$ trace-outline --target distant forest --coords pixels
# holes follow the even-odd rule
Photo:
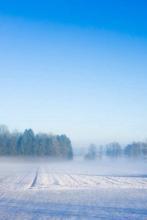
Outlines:
[[[69,138],[65,135],[53,135],[42,133],[35,134],[32,129],[27,129],[22,133],[17,131],[13,132],[10,132],[6,126],[0,126],[0,155],[5,156],[9,156],[7,155],[14,156],[18,156],[16,155],[25,156],[46,156],[59,158],[64,159],[72,159],[73,157],[73,152],[71,142]]]
[[[113,142],[113,143],[108,144],[104,146],[97,146],[93,144],[90,145],[88,149],[86,154],[85,155],[85,159],[93,159],[105,157],[114,158],[125,157],[137,159],[147,159],[147,142],[134,142],[123,147],[118,143],[117,142]]]

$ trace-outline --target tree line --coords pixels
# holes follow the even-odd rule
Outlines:
[[[22,133],[17,131],[11,132],[10,132],[6,126],[0,126],[0,155],[6,156],[7,155],[14,156],[18,155],[23,156],[46,156],[59,158],[64,159],[72,159],[73,157],[73,152],[71,142],[69,138],[65,135],[54,135],[42,133],[37,133],[36,135],[32,129],[27,129]]]
[[[93,144],[90,145],[88,149],[86,154],[85,155],[85,159],[93,159],[105,157],[116,158],[122,157],[135,158],[142,158],[147,159],[147,142],[134,142],[123,147],[118,143],[117,142],[113,142],[113,143],[108,144],[104,146],[97,146]]]

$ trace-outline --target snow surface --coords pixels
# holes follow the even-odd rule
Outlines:
[[[147,219],[147,183],[146,168],[145,163],[142,167],[141,163],[132,163],[130,164],[123,161],[118,165],[117,163],[91,162],[88,163],[79,161],[71,162],[48,162],[16,161],[14,160],[10,162],[7,160],[1,160],[0,167],[0,220],[18,220],[28,219],[35,220],[58,219],[96,219],[125,220],[123,219],[143,220]]]

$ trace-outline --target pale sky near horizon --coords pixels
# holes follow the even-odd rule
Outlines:
[[[93,143],[107,143],[115,140],[124,143],[136,140],[143,140],[147,139],[147,25],[146,23],[147,17],[146,13],[147,5],[144,1],[133,1],[133,5],[126,0],[122,1],[111,0],[111,6],[109,1],[86,1],[81,0],[69,1],[64,0],[44,1],[32,1],[22,1],[21,4],[17,1],[2,1],[0,5],[0,124],[6,124],[11,130],[16,128],[21,131],[27,128],[32,128],[35,132],[42,131],[68,135],[75,146],[83,146]]]

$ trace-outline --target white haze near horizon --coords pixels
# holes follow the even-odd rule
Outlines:
[[[39,158],[33,157],[0,157],[0,172],[1,174],[8,173],[22,172],[23,171],[40,169],[48,167],[50,172],[52,173],[71,174],[69,173],[75,174],[86,175],[107,176],[147,176],[147,160],[139,160],[122,158],[116,159],[108,159],[108,158],[91,161],[87,161],[80,157],[75,157],[75,159],[71,161],[53,159],[45,158],[37,157]]]

